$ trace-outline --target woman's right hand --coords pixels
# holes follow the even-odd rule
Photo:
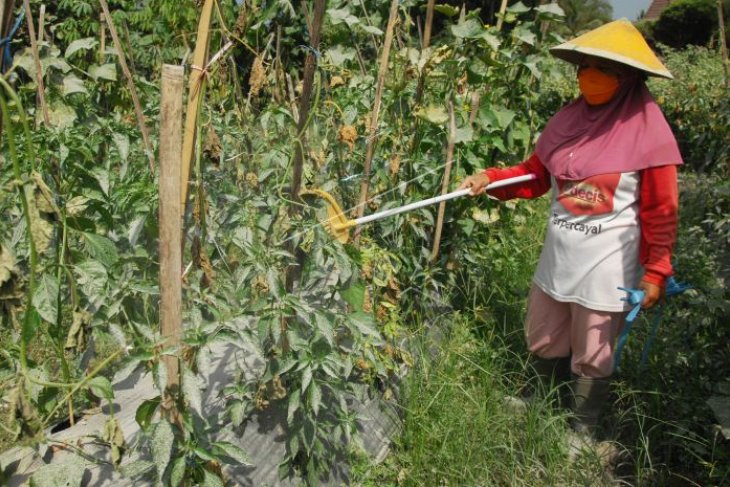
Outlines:
[[[488,178],[485,173],[482,172],[469,176],[462,182],[458,189],[463,189],[472,188],[469,195],[473,197],[481,195],[485,193],[487,186],[490,182],[489,176]]]

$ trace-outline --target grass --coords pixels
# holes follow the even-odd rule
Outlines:
[[[353,483],[362,487],[379,486],[496,486],[602,485],[605,481],[600,463],[594,458],[582,458],[572,463],[567,454],[567,412],[558,409],[548,400],[537,401],[524,413],[518,413],[505,406],[504,398],[519,389],[520,374],[509,373],[520,358],[512,354],[494,331],[483,330],[479,339],[473,332],[474,322],[455,315],[450,335],[441,344],[441,351],[435,359],[422,358],[418,361],[405,385],[404,428],[402,435],[397,439],[391,456],[383,465],[372,466],[362,459],[358,462]]]

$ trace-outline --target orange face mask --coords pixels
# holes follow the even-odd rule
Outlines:
[[[618,89],[620,84],[617,77],[603,72],[597,68],[591,67],[586,67],[579,70],[578,75],[578,80],[579,88],[585,99],[589,105],[600,105],[606,103],[612,99]]]

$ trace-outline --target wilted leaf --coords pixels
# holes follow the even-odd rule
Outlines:
[[[65,104],[60,102],[55,102],[50,105],[48,111],[50,124],[55,127],[62,129],[72,127],[77,117],[76,113],[72,108]]]
[[[0,286],[9,281],[12,275],[17,273],[16,260],[12,251],[3,245],[0,245]]]
[[[78,39],[71,42],[66,49],[64,57],[68,59],[74,54],[79,51],[93,49],[97,45],[98,41],[92,37]]]
[[[118,422],[117,418],[112,416],[106,421],[104,432],[104,439],[110,444],[111,450],[111,459],[114,466],[119,466],[121,462],[122,456],[127,447],[123,433],[123,432]]]
[[[67,215],[72,216],[77,216],[81,214],[88,206],[89,198],[82,196],[75,196],[66,202],[66,209]]]

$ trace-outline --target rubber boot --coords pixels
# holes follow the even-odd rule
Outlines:
[[[600,421],[604,407],[607,403],[610,391],[610,378],[598,378],[574,377],[571,385],[573,418],[570,425],[574,433],[568,437],[569,458],[573,461],[584,452],[589,451],[598,457],[604,468],[609,469],[616,463],[619,457],[619,450],[613,442],[598,440],[598,432]]]
[[[521,389],[518,397],[510,396],[506,398],[508,405],[516,412],[523,413],[538,395],[549,391],[554,387],[559,385],[567,380],[570,376],[570,357],[553,358],[547,359],[535,355],[531,355],[528,361],[528,373],[534,372],[534,377],[529,380]]]
[[[571,384],[572,398],[572,408],[574,416],[571,425],[572,429],[576,432],[595,440],[599,424],[605,403],[607,402],[610,390],[610,378],[597,378],[575,377]]]

